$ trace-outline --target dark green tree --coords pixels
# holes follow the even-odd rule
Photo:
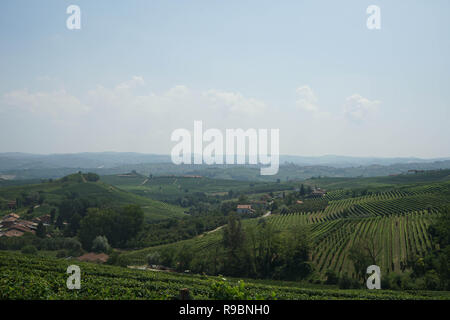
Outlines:
[[[36,236],[40,237],[41,238],[45,238],[46,234],[46,229],[42,222],[39,222],[39,223],[36,230]]]

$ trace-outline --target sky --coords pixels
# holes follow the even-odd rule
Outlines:
[[[436,158],[450,156],[450,17],[450,2],[446,0],[425,1],[299,0],[294,1],[140,0],[117,1],[1,0],[0,8],[0,152],[61,153],[115,151],[169,154],[175,143],[169,140],[173,131],[181,127],[193,131],[194,120],[202,120],[204,129],[280,129],[280,154],[315,156],[331,154],[356,156]],[[70,15],[65,11],[69,5],[78,5],[81,11],[81,29],[67,29],[66,22]],[[365,11],[370,4],[380,7],[380,29],[368,29],[366,22],[370,15]]]

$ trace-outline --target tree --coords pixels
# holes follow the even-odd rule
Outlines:
[[[282,271],[281,276],[285,279],[292,280],[303,279],[311,273],[312,269],[308,262],[311,245],[309,230],[306,226],[299,224],[295,224],[289,228],[288,233],[283,242],[282,249],[283,247],[282,266]]]
[[[50,222],[53,224],[55,221],[56,209],[53,208],[50,213]]]
[[[364,280],[366,275],[366,271],[368,266],[377,264],[378,257],[380,253],[382,248],[376,245],[376,240],[375,235],[371,235],[356,242],[353,246],[349,251],[349,258],[353,263],[355,271],[357,276],[360,280]]]
[[[111,247],[110,246],[108,242],[108,239],[104,236],[97,236],[93,241],[92,247],[92,251],[97,252],[103,252],[105,253],[109,251]]]
[[[56,223],[55,224],[57,228],[61,230],[62,229],[64,225],[63,222],[64,222],[63,218],[61,214],[59,214],[56,220]]]
[[[160,253],[156,251],[157,252],[152,252],[147,255],[147,261],[148,265],[160,265],[161,263],[161,257]]]
[[[144,217],[143,210],[138,206],[134,205],[130,205],[119,209],[103,209],[93,208],[89,209],[87,214],[81,221],[78,236],[84,248],[88,250],[91,248],[93,240],[100,235],[106,236],[112,246],[117,247],[125,247],[127,242],[128,241],[137,235],[137,234],[142,228]]]
[[[238,199],[238,202],[242,204],[248,202],[248,198],[245,194],[241,194]]]
[[[39,222],[39,223],[36,230],[36,236],[40,237],[41,238],[45,238],[46,234],[46,229],[42,222]]]
[[[329,269],[328,269],[325,274],[327,278],[325,283],[328,284],[332,285],[333,284],[337,284],[339,280],[339,279],[337,275],[333,270]]]
[[[87,181],[94,182],[98,181],[100,178],[97,174],[89,172],[89,173],[86,174],[85,177]]]
[[[190,269],[190,267],[193,257],[193,253],[190,247],[183,245],[185,246],[181,247],[177,254],[177,261],[176,270],[180,272],[182,272]]]
[[[241,276],[248,271],[244,262],[244,257],[249,257],[245,255],[245,235],[239,218],[237,218],[235,214],[231,214],[229,217],[227,226],[224,228],[223,239],[223,244],[226,251],[226,260],[225,264],[226,272],[231,275]]]
[[[304,196],[305,194],[305,189],[303,184],[301,184],[300,191],[299,192],[300,196]]]

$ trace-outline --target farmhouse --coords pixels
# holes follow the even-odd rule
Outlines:
[[[326,190],[318,188],[316,188],[312,191],[312,195],[314,196],[318,196],[321,197],[325,195],[326,194]]]
[[[14,213],[11,213],[7,215],[3,218],[5,219],[12,218],[15,220],[19,219],[20,217],[20,216]]]
[[[1,223],[3,227],[8,228],[14,225],[15,224],[17,219],[12,217],[8,217],[10,218],[3,219],[0,223]]]
[[[2,220],[0,220],[0,225],[3,231],[0,233],[0,237],[4,236],[9,237],[19,237],[27,233],[34,233],[37,228],[37,223],[31,221],[25,220],[20,220],[18,214],[12,213],[8,215]]]
[[[255,211],[252,208],[252,206],[247,204],[242,204],[237,206],[237,213],[242,213],[247,214],[252,213]]]
[[[18,237],[23,236],[24,232],[18,230],[12,229],[14,230],[10,230],[4,233],[3,235],[7,237]]]
[[[41,222],[45,225],[50,225],[51,221],[51,216],[48,214],[44,215],[43,216],[34,218],[32,221],[33,222],[37,224],[40,222]]]
[[[26,226],[20,224],[17,224],[13,225],[13,226],[9,228],[9,231],[15,230],[18,231],[25,233],[26,232],[35,233],[35,231],[31,229]]]

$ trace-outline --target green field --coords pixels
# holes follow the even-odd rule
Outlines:
[[[129,269],[120,267],[99,265],[79,262],[75,260],[59,260],[51,258],[34,257],[8,252],[0,252],[0,299],[164,299],[171,299],[176,296],[181,288],[189,288],[193,299],[214,299],[214,294],[211,288],[211,283],[221,278]],[[334,288],[306,288],[297,283],[276,281],[259,281],[245,280],[245,291],[250,299],[256,298],[265,299],[328,300],[332,299],[391,300],[418,299],[450,299],[450,292],[409,291],[403,292],[384,290],[341,290]],[[74,264],[81,268],[81,290],[67,290],[66,285],[67,275],[66,271],[68,266]],[[229,282],[233,285],[237,281],[230,278]]]
[[[204,193],[211,196],[226,196],[231,189],[235,195],[241,193],[258,193],[287,190],[293,189],[294,183],[256,182],[220,179],[215,179],[204,177],[180,176],[160,176],[149,178],[139,174],[122,174],[120,175],[110,175],[101,177],[101,181],[138,195],[158,200],[167,201],[172,201],[189,194],[200,193]]]
[[[74,194],[81,198],[90,199],[111,206],[122,206],[130,204],[136,204],[142,207],[147,219],[152,220],[157,220],[185,216],[184,210],[180,207],[134,194],[100,181],[94,182],[87,181],[81,178],[79,174],[75,174],[68,176],[69,177],[49,182],[8,187],[0,187],[0,201],[4,207],[7,202],[15,199],[23,194],[27,194],[40,193],[44,199],[41,209],[37,209],[42,213],[49,213],[50,210],[44,212],[44,207],[54,206],[56,207],[67,195]],[[20,208],[16,211],[19,213],[27,208]],[[3,209],[5,213],[9,210]]]

